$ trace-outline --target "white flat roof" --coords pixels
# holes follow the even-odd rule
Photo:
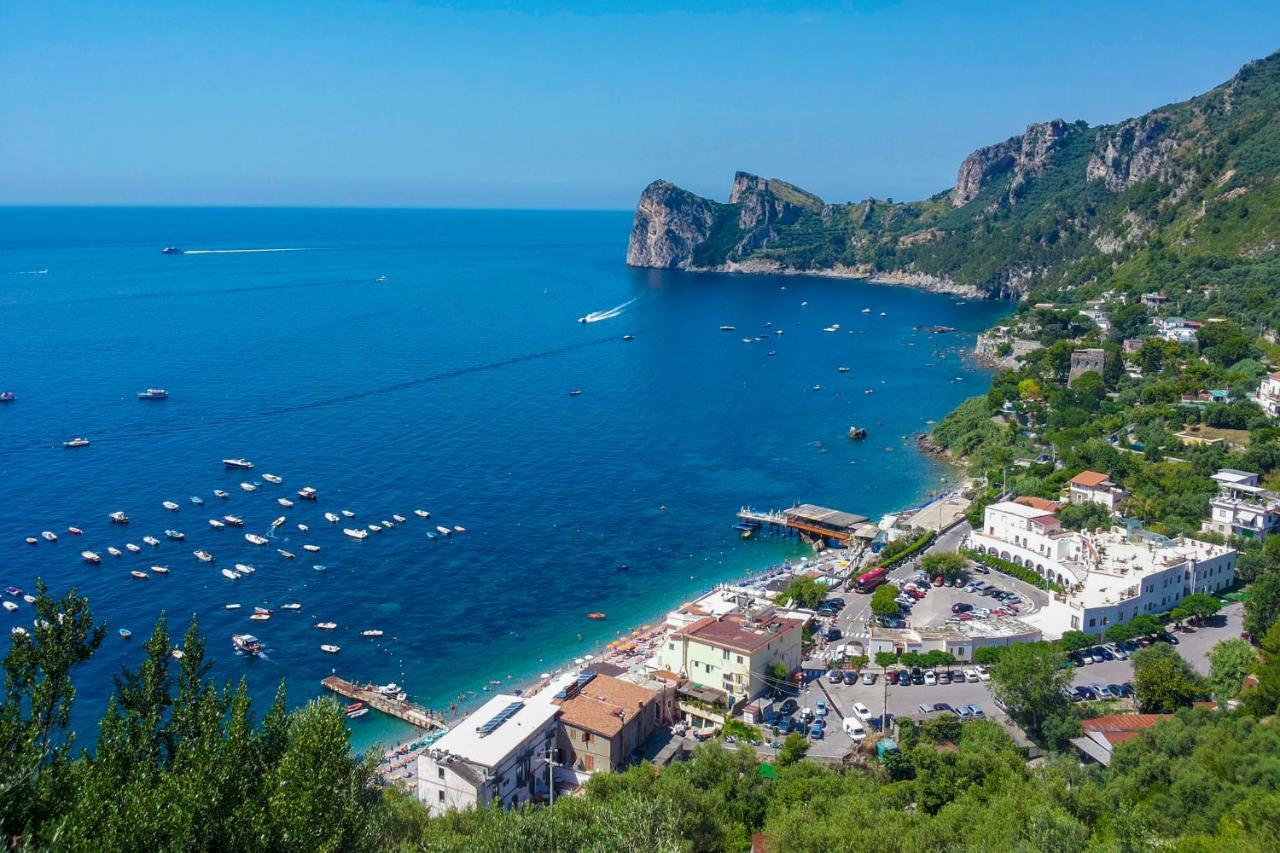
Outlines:
[[[540,730],[558,714],[559,708],[550,701],[559,690],[576,680],[577,672],[570,672],[553,679],[549,686],[533,696],[523,697],[512,694],[497,694],[478,709],[457,724],[447,733],[433,744],[434,749],[447,751],[471,763],[490,768],[496,767],[531,736]],[[482,736],[479,729],[514,703],[521,703],[521,708],[487,735]]]
[[[991,505],[988,509],[1028,519],[1038,518],[1044,516],[1053,514],[1044,509],[1030,506],[1020,503],[1007,501]]]

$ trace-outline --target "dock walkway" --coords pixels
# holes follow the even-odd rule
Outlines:
[[[334,674],[324,678],[321,683],[326,689],[352,700],[363,702],[366,706],[402,720],[423,729],[443,729],[447,726],[442,720],[432,717],[424,707],[407,700],[398,700],[394,697],[382,694],[372,685],[359,685],[348,681]]]

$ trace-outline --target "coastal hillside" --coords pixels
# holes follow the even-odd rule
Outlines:
[[[1091,284],[1119,284],[1137,289],[1203,280],[1207,272],[1221,283],[1280,281],[1280,54],[1246,64],[1232,79],[1201,95],[1116,124],[1095,126],[1058,119],[1032,125],[1022,134],[975,151],[960,164],[955,185],[925,200],[901,203],[875,199],[833,204],[786,182],[738,172],[727,203],[706,199],[660,179],[644,189],[637,207],[627,255],[629,265],[697,271],[803,273],[862,278],[976,295],[1021,297],[1040,289],[1056,291]]]

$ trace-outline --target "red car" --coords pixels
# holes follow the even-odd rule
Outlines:
[[[958,619],[961,621],[970,621],[974,618],[971,612],[966,612],[959,614]]]
[[[888,670],[885,675],[887,684],[893,685],[897,684],[897,671],[893,670]]]
[[[936,587],[940,587],[944,585],[944,580],[942,576],[936,576],[933,581],[933,585]]]
[[[925,597],[925,593],[915,589],[908,589],[906,593],[917,600],[921,600]]]

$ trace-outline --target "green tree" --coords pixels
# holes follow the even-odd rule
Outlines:
[[[777,761],[780,766],[786,766],[794,764],[802,760],[807,754],[809,746],[807,738],[798,732],[792,732],[784,739],[782,748],[778,752]]]
[[[1058,641],[1057,645],[1064,652],[1070,652],[1090,647],[1095,645],[1097,641],[1095,636],[1078,631],[1066,631]]]
[[[1070,683],[1071,673],[1062,667],[1063,655],[1046,642],[1017,644],[1009,647],[992,669],[991,685],[993,694],[1004,703],[1012,717],[1019,722],[1034,736],[1042,736],[1041,728],[1047,716],[1059,712],[1068,703],[1061,691]]]
[[[894,616],[900,613],[902,607],[894,600],[899,594],[899,588],[891,584],[882,584],[873,593],[871,603],[871,612],[877,616]]]
[[[782,603],[789,602],[799,607],[811,609],[817,609],[826,598],[828,593],[828,588],[813,578],[802,576],[793,579],[779,596],[778,600]]]
[[[875,652],[875,661],[877,665],[886,670],[898,663],[899,657],[896,653],[887,651]]]
[[[952,552],[936,552],[926,555],[921,562],[921,569],[928,573],[930,577],[942,576],[945,580],[950,581],[964,576],[969,562],[962,555]]]
[[[1248,595],[1245,601],[1243,626],[1248,633],[1255,638],[1265,636],[1280,617],[1280,571],[1268,571],[1257,578],[1248,588]]]
[[[1258,662],[1258,654],[1246,641],[1237,638],[1218,642],[1209,652],[1210,674],[1207,680],[1208,685],[1220,702],[1224,702],[1238,694],[1245,678],[1253,671]]]
[[[982,646],[974,650],[973,657],[975,663],[988,666],[995,665],[1003,655],[1007,647],[993,646]]]
[[[1116,623],[1109,626],[1104,632],[1103,636],[1106,641],[1112,643],[1118,643],[1133,639],[1136,635],[1131,623]]]
[[[1260,718],[1269,717],[1280,712],[1280,623],[1276,623],[1261,640],[1255,672],[1258,684],[1243,694],[1244,705],[1253,715]]]
[[[1182,658],[1172,646],[1164,643],[1158,643],[1148,648],[1140,650],[1133,655],[1134,681],[1137,703],[1145,713],[1170,713],[1178,708],[1190,705],[1203,691],[1201,680],[1186,660]]]
[[[1221,608],[1219,601],[1210,595],[1200,593],[1196,593],[1183,600],[1169,615],[1176,621],[1190,620],[1198,624],[1202,624],[1204,620],[1218,613]]]
[[[1061,508],[1057,514],[1058,519],[1062,522],[1063,526],[1073,530],[1100,529],[1109,529],[1113,524],[1111,512],[1103,505],[1091,502],[1077,504],[1069,504]]]

